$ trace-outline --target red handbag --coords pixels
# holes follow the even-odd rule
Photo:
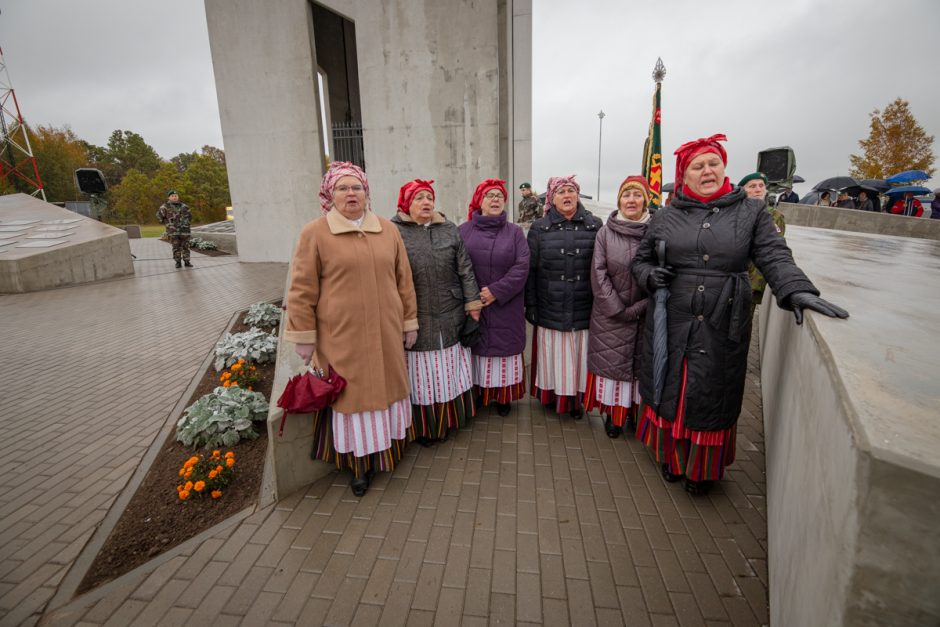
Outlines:
[[[331,364],[325,377],[321,368],[311,368],[290,378],[276,405],[284,410],[279,431],[279,436],[283,434],[283,430],[287,414],[295,414],[310,413],[322,410],[333,404],[347,385],[347,381],[334,370]]]

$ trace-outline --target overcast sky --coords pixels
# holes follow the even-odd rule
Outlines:
[[[673,180],[675,147],[688,140],[722,131],[728,136],[729,174],[734,181],[755,169],[758,150],[787,144],[795,149],[799,174],[808,180],[801,193],[821,178],[848,173],[848,158],[868,132],[869,113],[900,96],[910,102],[913,113],[928,133],[940,138],[940,42],[940,3],[936,0],[790,0],[784,2],[664,0],[648,2],[605,0],[570,1],[533,0],[534,62],[533,108],[534,184],[542,192],[547,176],[576,173],[585,193],[597,193],[598,111],[604,109],[600,200],[610,202],[622,177],[639,172],[643,142],[651,116],[652,69],[659,55],[668,69],[662,92],[664,181]],[[202,0],[0,0],[0,43],[24,116],[33,124],[69,125],[81,138],[102,145],[115,128],[137,131],[165,158],[209,144],[223,145]]]

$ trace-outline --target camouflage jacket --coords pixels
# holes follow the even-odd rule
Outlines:
[[[172,203],[168,202],[161,205],[156,214],[158,221],[165,226],[167,235],[182,234],[189,234],[191,229],[191,223],[192,217],[190,209],[184,203]]]
[[[531,222],[542,217],[543,213],[541,204],[538,195],[533,195],[523,198],[519,203],[517,221],[521,223],[524,222]]]
[[[751,287],[753,292],[752,303],[755,304],[762,302],[762,296],[766,286],[766,280],[753,264],[750,264],[748,271]],[[772,217],[778,233],[782,238],[785,234],[786,225],[783,214],[775,208],[767,207]]]

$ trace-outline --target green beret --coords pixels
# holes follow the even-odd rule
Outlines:
[[[167,193],[167,197],[169,197],[178,193],[174,190],[169,190]]]
[[[524,182],[519,185],[520,190],[521,189],[528,188],[531,188],[531,184],[528,182]]]
[[[768,182],[767,176],[760,172],[754,172],[743,177],[738,184],[738,187],[743,187],[749,182],[754,180],[761,179],[767,186]]]

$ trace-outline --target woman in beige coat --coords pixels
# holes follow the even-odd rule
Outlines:
[[[285,339],[296,344],[295,351],[307,362],[326,370],[331,365],[349,384],[331,408],[314,415],[314,457],[352,471],[351,487],[357,497],[365,493],[374,470],[391,471],[400,459],[405,444],[413,438],[411,402],[404,350],[416,342],[418,325],[416,300],[410,265],[399,231],[388,221],[375,215],[369,207],[369,189],[365,173],[352,163],[334,162],[323,178],[319,197],[324,216],[307,224],[302,231],[293,261],[291,283],[288,294]]]

